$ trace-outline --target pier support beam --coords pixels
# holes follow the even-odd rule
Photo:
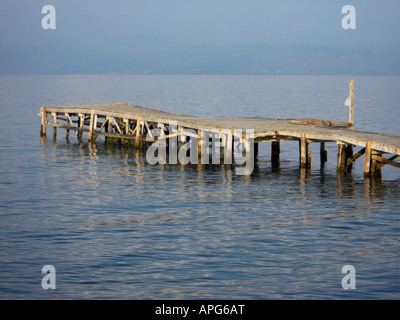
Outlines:
[[[338,144],[337,164],[337,170],[340,171],[344,171],[346,166],[345,150],[346,146],[345,144]]]
[[[311,152],[308,151],[308,148],[309,144],[307,140],[307,136],[306,133],[301,133],[300,148],[300,164],[301,168],[306,168],[311,166]]]
[[[140,131],[141,121],[140,116],[138,119],[137,117],[136,128],[136,134],[135,139],[134,146],[136,149],[139,148],[140,144]]]
[[[46,136],[47,126],[47,111],[45,106],[43,107],[42,108],[42,113],[41,130],[41,137],[45,137]]]
[[[77,137],[79,140],[80,141],[82,140],[83,132],[81,129],[83,129],[84,123],[84,114],[80,114],[78,115],[79,119],[79,129],[81,130],[78,130]]]
[[[107,133],[111,134],[113,133],[112,118],[109,116],[107,116],[106,119],[107,123],[106,127]],[[113,138],[111,136],[107,136],[109,137],[106,137],[106,142],[107,144],[111,144],[113,142]]]
[[[123,132],[127,135],[129,135],[129,119],[124,118],[123,121],[125,128],[125,132]],[[123,139],[123,142],[124,146],[128,146],[129,144],[129,140],[125,139]]]
[[[382,152],[377,151],[375,150],[371,150],[371,167],[370,169],[371,175],[378,176],[382,175],[381,174],[381,167],[379,166],[379,162],[376,160],[378,159],[382,156]]]
[[[91,113],[90,117],[89,130],[88,141],[91,142],[93,141],[93,135],[94,119],[94,110],[92,110]]]
[[[56,139],[57,137],[57,126],[54,126],[53,129],[53,139]],[[57,122],[57,114],[56,112],[52,112],[53,120],[56,125]]]
[[[347,169],[348,172],[351,172],[352,168],[352,163],[348,164],[347,165],[348,159],[350,159],[353,155],[353,145],[349,144],[347,144],[345,150],[345,165]]]
[[[326,162],[328,158],[327,157],[327,152],[325,148],[325,142],[321,142],[320,145],[320,159],[321,163]]]
[[[337,170],[339,171],[343,171],[347,168],[348,171],[350,172],[352,168],[352,161],[348,161],[353,158],[353,146],[349,144],[338,143],[338,153]]]
[[[280,157],[280,141],[272,141],[271,144],[271,159],[272,165],[275,165],[279,163]]]
[[[365,150],[364,169],[364,177],[366,178],[370,177],[371,169],[370,171],[371,165],[371,159],[372,151],[371,147],[372,143],[369,139],[366,144]]]
[[[255,160],[258,156],[259,150],[259,143],[255,143],[254,141],[254,158]]]

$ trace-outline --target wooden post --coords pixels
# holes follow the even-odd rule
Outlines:
[[[108,115],[106,119],[107,123],[107,133],[112,133],[112,118],[109,116]],[[110,144],[113,142],[113,138],[111,137],[106,137],[106,141],[109,145]]]
[[[185,142],[186,137],[182,135],[183,129],[183,127],[182,126],[178,126],[177,131],[178,129],[177,144],[177,155],[179,155],[181,151],[182,153],[183,151],[183,146]],[[181,150],[182,147],[182,151]]]
[[[125,134],[128,135],[129,135],[129,119],[124,119],[125,129]],[[129,140],[127,139],[125,139],[124,142],[127,147],[129,144]]]
[[[327,152],[325,148],[325,142],[321,142],[320,145],[320,159],[321,163],[326,162],[327,160]]]
[[[350,158],[352,158],[353,154],[353,145],[349,144],[345,146],[345,167],[346,167],[348,172],[351,172],[353,164],[351,163],[348,165],[347,163]]]
[[[371,147],[372,143],[369,139],[366,144],[365,151],[364,169],[364,177],[369,177],[371,172],[370,173],[371,163],[371,158],[372,152]]]
[[[164,123],[157,123],[158,127],[160,128],[159,137],[160,139],[157,141],[159,145],[158,154],[158,163],[161,164],[165,164],[167,163],[166,154],[166,139],[162,137],[166,136],[165,135],[164,129],[165,127]]]
[[[47,122],[47,109],[44,105],[42,108],[42,113],[41,130],[41,137],[45,137],[46,136]]]
[[[97,133],[96,135],[97,127],[98,116],[96,113],[94,116],[93,130],[92,141],[95,141],[97,138]]]
[[[80,114],[78,115],[79,119],[79,129],[83,129],[84,123],[84,114]],[[77,136],[80,141],[81,141],[83,134],[84,133],[80,130],[78,130]]]
[[[90,143],[93,139],[93,134],[94,118],[94,111],[92,108],[90,118],[89,131],[88,140]]]
[[[279,163],[280,155],[280,142],[278,141],[272,141],[271,144],[271,161],[273,165]]]
[[[258,156],[259,150],[259,143],[254,142],[254,158],[255,160]]]
[[[342,171],[345,169],[346,165],[346,160],[345,153],[346,145],[341,143],[339,143],[338,146],[337,163],[337,169],[338,171]]]
[[[381,167],[380,167],[378,162],[375,158],[375,156],[381,157],[383,153],[375,150],[371,150],[371,167],[370,169],[371,175],[375,175],[379,176],[381,173]]]
[[[140,144],[140,129],[141,121],[140,117],[137,118],[136,127],[136,135],[134,145],[135,148],[139,148]]]
[[[53,139],[56,139],[57,137],[57,126],[53,126]],[[53,120],[56,125],[57,122],[57,114],[56,112],[52,112]]]
[[[308,149],[308,144],[307,140],[306,133],[301,133],[300,148],[300,164],[301,168],[305,168],[307,167]]]
[[[349,122],[354,125],[354,80],[350,80],[349,89],[350,102],[349,111]]]

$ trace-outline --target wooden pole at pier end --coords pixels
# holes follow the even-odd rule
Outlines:
[[[46,136],[47,122],[47,113],[46,106],[43,106],[42,109],[42,113],[41,130],[41,137],[45,137]]]
[[[349,89],[350,102],[349,111],[349,121],[353,126],[354,124],[354,80],[352,80],[354,79],[350,80]]]

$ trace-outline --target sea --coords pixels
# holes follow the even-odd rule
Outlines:
[[[355,129],[400,135],[400,76],[185,75],[0,75],[0,300],[70,299],[195,300],[211,299],[272,300],[400,299],[400,169],[387,165],[382,168],[382,176],[370,179],[363,178],[363,157],[356,161],[351,172],[336,173],[337,143],[327,143],[328,162],[320,163],[318,143],[310,144],[312,163],[310,170],[300,170],[298,141],[282,141],[279,164],[271,164],[271,143],[261,143],[252,175],[240,176],[227,164],[149,164],[144,153],[116,144],[106,144],[102,136],[93,144],[88,144],[86,135],[81,143],[72,131],[68,142],[62,128],[54,140],[50,125],[47,138],[40,138],[40,106],[99,104],[118,102],[130,103],[169,112],[198,116],[221,117],[311,118],[342,121],[348,121],[348,108],[343,104],[349,94],[349,80],[355,79]]]

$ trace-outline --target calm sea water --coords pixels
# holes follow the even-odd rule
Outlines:
[[[352,173],[339,177],[336,172],[336,144],[327,145],[329,160],[322,168],[319,162],[318,145],[310,145],[313,153],[312,169],[306,173],[299,170],[297,142],[282,142],[280,166],[272,168],[270,160],[270,144],[263,144],[252,176],[236,176],[229,166],[149,165],[143,154],[119,146],[106,146],[101,136],[93,146],[78,142],[73,134],[67,144],[63,130],[59,130],[57,141],[39,138],[40,119],[37,115],[42,105],[61,105],[127,102],[172,112],[204,116],[242,116],[284,118],[309,117],[347,122],[348,112],[343,103],[347,97],[350,77],[342,76],[125,76],[119,75],[77,76],[0,76],[0,105],[2,118],[0,134],[0,299],[335,299],[400,299],[400,246],[399,219],[400,170],[387,166],[383,168],[382,179],[363,180],[362,161],[356,163]],[[364,77],[356,77],[356,129],[382,132],[400,135],[400,77]],[[43,265],[53,265],[56,270],[56,290],[44,290],[41,285]],[[349,264],[356,268],[356,290],[342,289],[342,267]]]

